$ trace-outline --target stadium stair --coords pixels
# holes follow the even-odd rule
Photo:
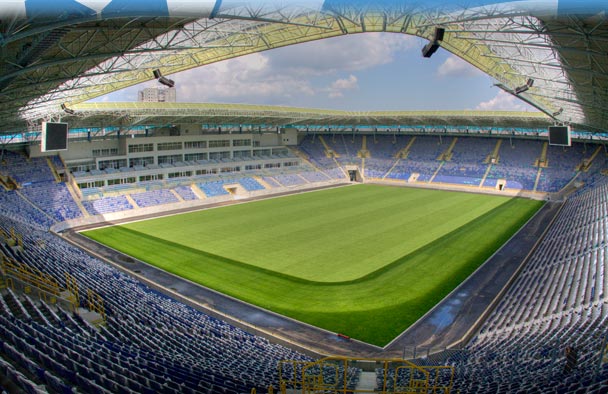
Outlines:
[[[332,178],[320,168],[314,164],[306,154],[300,150],[294,147],[288,147],[289,150],[296,156],[301,159],[304,163],[309,165],[317,171],[322,173],[328,177],[328,178]],[[266,189],[270,189],[273,187],[269,185],[269,184],[261,182],[260,181],[261,177],[253,177],[260,182]]]
[[[281,183],[277,177],[268,177],[270,178],[276,182],[276,183],[282,187],[285,187],[285,185]]]
[[[54,178],[57,183],[61,182],[61,178],[58,173],[57,169],[50,158],[48,157],[47,156],[46,160],[49,167]]]
[[[9,176],[0,175],[0,186],[2,186],[5,191],[15,190],[19,187],[17,183],[14,179]]]
[[[496,143],[495,147],[493,151],[490,156],[488,156],[484,162],[486,164],[497,164],[499,160],[499,151],[503,141],[502,139],[499,139]]]
[[[126,194],[124,195],[127,200],[133,207],[135,209],[139,208],[139,206],[135,201],[129,194]]]
[[[190,186],[194,194],[200,199],[205,199],[206,197],[206,196],[202,191],[202,190],[195,184],[190,185]]]
[[[179,202],[184,202],[184,199],[173,189],[171,189],[170,192],[177,198]]]
[[[268,183],[263,180],[262,177],[258,176],[254,176],[253,179],[257,181],[259,183],[266,189],[272,189],[272,186]]]
[[[488,164],[487,168],[483,177],[479,185],[479,188],[481,188],[484,184],[493,166],[493,164],[489,163],[491,164]]]
[[[435,178],[438,174],[445,163],[445,161],[442,161],[433,175],[428,182],[428,183],[432,183]]]
[[[340,164],[336,159],[337,158],[334,158],[334,162],[335,162],[337,166],[341,171],[344,175],[345,178],[349,178],[349,175]]]
[[[411,148],[416,140],[416,136],[413,136],[409,141],[407,145],[398,151],[394,156],[396,160],[394,164],[391,167],[384,175],[382,178],[384,181],[391,173],[399,164],[401,159],[407,159],[408,156]]]
[[[539,157],[534,165],[542,168],[546,168],[548,167],[547,154],[548,146],[548,142],[544,142],[540,157]]]
[[[361,158],[361,175],[362,173],[364,177],[365,175],[365,158]]]
[[[19,191],[17,189],[16,193],[20,196],[20,198],[24,201],[29,205],[32,206],[35,210],[39,212],[49,219],[54,222],[57,222],[57,220],[45,212],[41,209],[35,204],[31,201]]]
[[[299,174],[294,174],[296,175],[301,179],[302,179],[305,184],[311,183],[309,181],[300,174],[298,173]]]
[[[376,372],[365,372],[365,371],[360,374],[358,383],[355,389],[356,392],[371,393],[375,391],[377,385],[376,378]]]
[[[347,172],[342,167],[339,161],[337,160],[340,156],[339,154],[329,147],[321,135],[319,138],[322,142],[324,146],[326,149],[325,153],[327,158],[332,158],[336,165],[342,172],[347,179],[349,176]],[[343,136],[341,136],[344,143],[346,150],[346,145],[344,141]]]
[[[395,159],[396,158],[406,159],[408,156],[411,149],[411,148],[416,140],[416,136],[413,136],[405,147],[397,152],[395,155]]]
[[[542,173],[543,166],[539,166],[536,177],[534,185],[533,191],[537,191],[538,184],[539,184]]]
[[[365,134],[362,138],[362,146],[361,151],[360,149],[357,155],[357,156],[363,160],[370,157],[370,153],[368,149],[367,148],[367,137]]]
[[[387,178],[393,170],[399,163],[402,160],[399,158],[397,158],[395,162],[392,166],[382,178],[383,180]]]
[[[89,217],[91,216],[82,203],[80,198],[75,190],[73,185],[69,183],[65,183],[66,187],[72,198],[84,217]]]
[[[451,161],[452,156],[453,154],[453,150],[459,138],[455,137],[454,137],[450,145],[446,150],[446,151],[441,154],[437,159],[437,160],[442,161]]]
[[[338,153],[334,150],[331,148],[329,146],[326,142],[323,137],[319,135],[318,137],[325,149],[325,153],[327,158],[333,158],[335,159],[340,157]]]
[[[596,157],[597,157],[602,150],[602,146],[598,146],[597,148],[589,159],[583,159],[583,162],[577,166],[576,170],[579,171],[587,172],[591,166]]]

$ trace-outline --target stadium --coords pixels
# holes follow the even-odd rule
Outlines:
[[[1,3],[0,143],[0,392],[15,393],[600,393],[608,392],[607,335],[608,321],[608,115],[608,6],[595,1],[351,1],[330,0],[237,2],[161,0],[44,1],[18,0]],[[149,80],[173,87],[171,74],[281,47],[365,32],[415,36],[425,41],[421,56],[430,57],[439,49],[452,53],[488,75],[503,92],[535,108],[539,112],[406,110],[358,111],[247,104],[156,102],[103,102],[91,100]]]

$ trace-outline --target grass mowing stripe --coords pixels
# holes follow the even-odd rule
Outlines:
[[[175,274],[263,307],[318,326],[378,345],[386,344],[425,313],[470,274],[501,245],[543,204],[528,200],[499,198],[485,212],[395,259],[386,262],[372,271],[364,269],[348,275],[341,281],[328,282],[305,280],[299,275],[290,275],[235,260],[153,235],[154,227],[163,234],[170,230],[166,222],[161,225],[156,221],[132,223],[138,226],[122,226],[97,230],[84,234]],[[459,204],[466,206],[476,203],[475,195],[434,191],[441,196],[403,192],[417,189],[379,188],[380,192],[387,192],[389,201],[401,194],[407,205],[416,204],[420,212],[440,212],[445,221],[454,220],[446,215],[460,213]],[[271,202],[280,202],[275,209],[284,210],[292,203],[304,214],[310,217],[302,202],[312,198],[311,204],[319,209],[333,197],[344,203],[358,201],[361,210],[370,197],[381,198],[376,191],[367,188],[351,187],[340,189],[344,193],[354,193],[353,197],[344,196],[339,193],[314,192],[304,199],[285,198],[266,200],[262,207],[266,214],[273,211]],[[259,204],[243,204],[236,210],[236,215],[248,215],[247,208],[256,216]],[[179,232],[183,232],[189,215],[174,216],[176,223],[181,223]],[[440,210],[423,204],[438,204],[445,198],[452,201]],[[191,223],[200,225],[201,216],[195,216]],[[425,215],[413,211],[419,223]],[[226,208],[222,208],[212,211],[221,216]],[[384,209],[377,205],[374,215],[378,215]],[[406,238],[408,234],[398,233],[397,240]],[[230,217],[235,211],[223,214]],[[391,215],[384,220],[391,221]]]
[[[359,186],[325,191],[256,202],[197,213],[128,224],[128,228],[197,249],[305,279],[330,282],[354,279],[380,268],[386,264],[463,225],[507,200],[508,198],[459,193],[438,192],[421,189],[411,190],[371,185]]]

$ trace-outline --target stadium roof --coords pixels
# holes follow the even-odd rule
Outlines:
[[[470,111],[348,111],[255,105],[229,104],[175,103],[150,103],[146,102],[128,103],[100,103],[95,102],[74,105],[75,115],[65,118],[73,127],[99,125],[111,123],[115,125],[166,124],[193,123],[215,125],[253,125],[276,126],[290,125],[341,126],[352,128],[358,126],[391,126],[395,125],[414,126],[465,126],[517,128],[540,128],[549,126],[552,120],[540,112]]]
[[[607,3],[589,0],[533,0],[501,2],[494,0],[447,1],[339,0],[256,1],[206,0],[197,1],[177,0],[130,1],[126,0],[12,0],[0,3],[0,133],[9,133],[25,127],[36,130],[41,120],[55,119],[64,114],[62,105],[70,109],[79,103],[154,78],[152,71],[158,68],[165,75],[234,57],[288,45],[347,34],[369,32],[388,32],[414,35],[432,40],[438,26],[446,30],[441,46],[495,78],[500,87],[537,107],[550,117],[592,131],[608,130],[608,40]]]

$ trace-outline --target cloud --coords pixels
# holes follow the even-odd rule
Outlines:
[[[349,35],[294,45],[223,61],[168,76],[176,82],[177,92],[177,100],[181,102],[222,102],[261,103],[275,105],[281,105],[294,102],[293,98],[314,97],[318,96],[341,97],[345,90],[358,88],[358,79],[352,73],[393,62],[399,52],[419,47],[419,38],[401,34],[391,34],[367,33]],[[152,81],[111,94],[111,100],[136,100],[138,90],[159,84]],[[335,80],[331,83],[326,82],[343,73],[350,73],[348,78]]]
[[[465,77],[469,78],[484,75],[480,70],[458,57],[454,55],[449,56],[443,64],[438,67],[436,75],[439,77]]]
[[[284,47],[269,53],[271,64],[273,68],[304,76],[327,75],[341,71],[360,71],[392,62],[398,52],[405,51],[419,46],[419,39],[410,35],[396,34],[365,33],[342,36]]]
[[[342,97],[345,90],[358,88],[358,78],[352,74],[347,78],[335,80],[329,87],[315,86],[315,79],[334,75],[341,72],[363,70],[393,61],[397,52],[414,47],[415,38],[406,35],[369,33],[322,40],[295,45],[261,53],[257,53],[220,62],[170,76],[175,80],[178,90],[178,101],[187,102],[214,101],[247,102],[262,102],[270,104],[281,104],[296,96],[313,96],[319,94],[327,94],[330,98]]]
[[[348,90],[358,89],[358,79],[354,74],[350,74],[348,78],[343,78],[335,80],[330,86],[327,90],[329,98],[339,98],[344,96],[343,91]]]
[[[263,99],[274,101],[279,98],[297,95],[311,95],[315,93],[308,80],[298,78],[271,68],[267,55],[258,53],[243,57],[237,58],[176,74],[174,78],[178,87],[178,100],[184,102],[192,101],[192,102],[224,100],[233,101],[252,102],[256,100]]]
[[[490,110],[507,111],[537,111],[537,109],[522,101],[518,99],[512,95],[501,90],[499,91],[495,97],[487,101],[479,103],[476,108],[477,110],[492,111]]]

